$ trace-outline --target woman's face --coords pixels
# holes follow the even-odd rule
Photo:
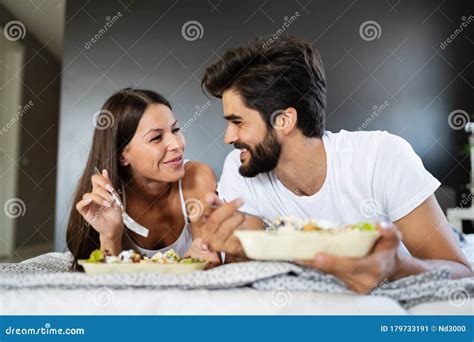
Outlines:
[[[169,182],[175,182],[184,176],[184,170],[183,157],[185,145],[185,140],[180,130],[178,123],[171,110],[166,105],[158,104],[150,104],[147,108],[139,122],[137,129],[132,139],[122,153],[122,158],[121,163],[130,169],[132,177],[139,179],[151,180]]]

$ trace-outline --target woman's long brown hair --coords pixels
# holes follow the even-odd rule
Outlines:
[[[85,221],[81,214],[76,210],[75,205],[82,199],[84,194],[92,190],[91,178],[94,173],[94,166],[101,170],[106,169],[110,179],[115,189],[121,189],[122,184],[127,184],[129,177],[127,170],[120,165],[119,158],[122,151],[128,144],[134,135],[139,122],[149,104],[162,104],[167,106],[171,109],[169,102],[161,95],[149,90],[125,88],[111,96],[105,103],[96,118],[96,125],[91,148],[85,168],[76,189],[67,227],[66,239],[67,245],[74,257],[72,269],[80,270],[77,261],[81,259],[87,259],[92,251],[100,247],[99,233]]]

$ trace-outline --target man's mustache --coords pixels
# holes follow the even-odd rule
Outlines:
[[[250,153],[252,150],[252,148],[250,146],[243,143],[237,142],[238,143],[234,143],[234,148],[239,149],[245,149],[249,151]]]

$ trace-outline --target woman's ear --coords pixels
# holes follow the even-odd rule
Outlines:
[[[128,159],[129,149],[129,145],[127,145],[122,151],[119,158],[120,165],[124,166],[128,166],[130,163]]]
[[[295,108],[289,106],[289,108],[278,110],[273,113],[271,117],[271,121],[272,127],[276,130],[280,131],[284,134],[288,134],[293,131],[296,126],[297,118],[297,112]]]

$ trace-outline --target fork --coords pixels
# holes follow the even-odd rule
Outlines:
[[[119,196],[115,190],[112,187],[110,190],[106,189],[109,193],[111,195],[112,199],[118,206],[120,208],[122,213],[122,217],[125,227],[134,232],[144,237],[148,237],[149,233],[149,229],[143,226],[138,223],[126,213],[125,208]],[[97,175],[102,175],[96,166],[94,170]]]

